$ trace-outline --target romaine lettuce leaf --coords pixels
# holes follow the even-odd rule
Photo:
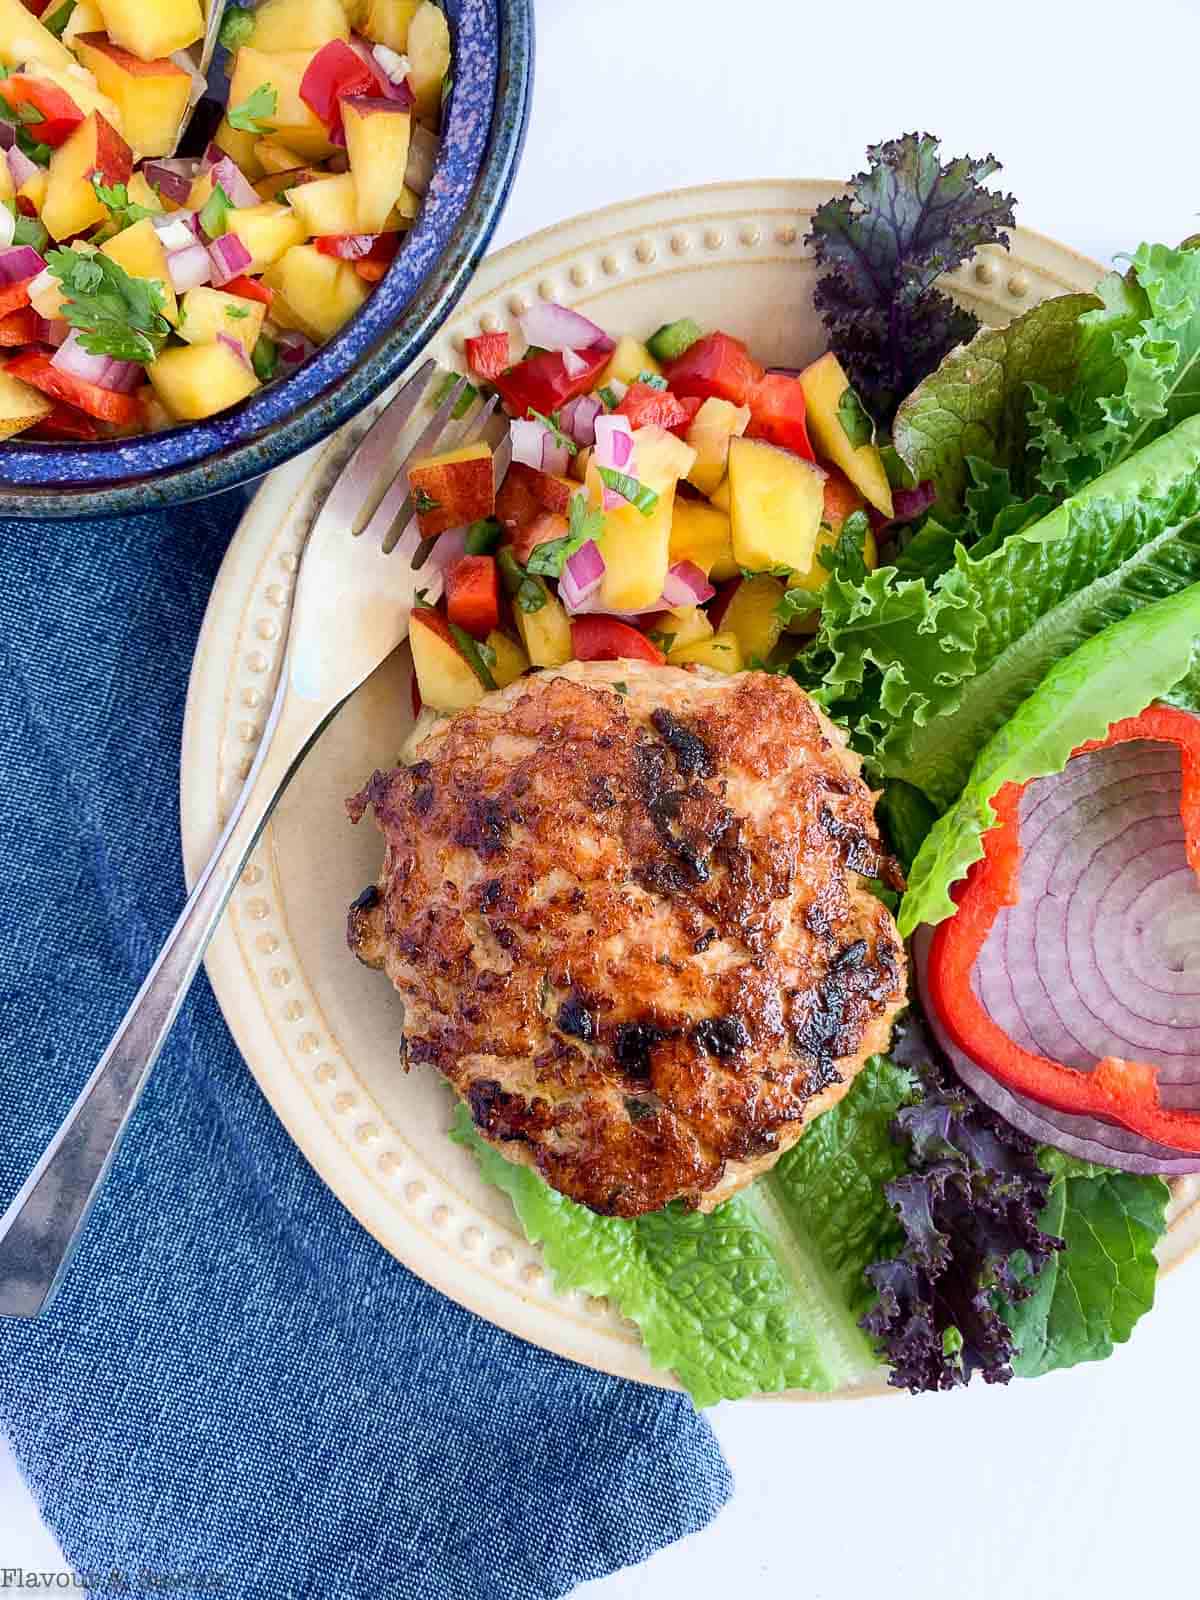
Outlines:
[[[982,835],[996,824],[990,798],[1009,780],[1020,784],[1061,771],[1078,745],[1104,736],[1112,722],[1139,713],[1195,670],[1200,642],[1200,585],[1199,581],[1173,595],[1144,606],[1101,631],[1052,668],[1034,692],[984,746],[956,803],[935,823],[915,859],[897,921],[905,937],[923,923],[936,924],[955,913],[949,890],[983,854]]]
[[[530,1168],[510,1163],[476,1134],[465,1108],[459,1108],[453,1137],[474,1152],[485,1178],[509,1194],[528,1237],[542,1246],[557,1288],[607,1296],[639,1326],[653,1365],[674,1371],[700,1407],[728,1398],[798,1387],[824,1391],[875,1376],[880,1370],[869,1339],[857,1325],[874,1295],[864,1275],[868,1265],[899,1248],[899,1230],[884,1195],[884,1185],[905,1170],[904,1153],[888,1134],[892,1119],[915,1091],[908,1071],[878,1057],[865,1068],[844,1101],[818,1119],[770,1173],[707,1217],[678,1206],[631,1221],[598,1216],[551,1190]]]
[[[1160,1177],[1134,1175],[1080,1162],[1049,1146],[1039,1152],[1040,1165],[1053,1176],[1049,1199],[1038,1221],[1043,1231],[1064,1238],[1067,1249],[1053,1256],[1036,1278],[1030,1298],[1003,1306],[1004,1317],[1013,1331],[1018,1353],[1012,1362],[1015,1374],[1031,1378],[1052,1370],[1108,1357],[1116,1344],[1127,1341],[1138,1319],[1153,1306],[1157,1272],[1155,1244],[1165,1231],[1169,1188]]]

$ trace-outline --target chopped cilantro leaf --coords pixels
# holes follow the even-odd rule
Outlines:
[[[431,402],[435,407],[440,405],[448,396],[452,390],[461,380],[460,374],[450,371],[442,379],[431,396]],[[478,389],[467,383],[452,412],[452,419],[459,420],[465,416],[479,395]]]
[[[61,282],[65,297],[60,315],[79,332],[81,345],[87,352],[145,364],[157,358],[171,329],[162,313],[164,302],[161,286],[154,280],[131,277],[116,261],[98,253],[88,254],[66,247],[50,251],[46,259],[50,272]]]
[[[864,556],[865,541],[870,529],[869,517],[862,511],[855,511],[846,517],[841,527],[836,545],[831,549],[823,548],[818,551],[818,558],[822,566],[849,583],[859,583],[866,579],[868,572]]]
[[[518,609],[527,614],[535,613],[543,608],[548,598],[544,584],[536,577],[524,577],[515,595],[515,603]]]
[[[608,411],[615,411],[618,407],[620,402],[611,386],[605,385],[596,392]]]
[[[627,682],[620,680],[614,682],[613,687],[616,692],[622,696],[627,696],[629,691]]]
[[[155,210],[130,201],[127,187],[123,182],[107,187],[103,182],[100,173],[92,173],[91,182],[97,198],[110,212],[115,231],[121,231],[139,221],[156,216]]]
[[[571,496],[569,530],[566,536],[536,546],[529,557],[527,570],[531,573],[559,579],[567,561],[586,543],[602,536],[604,529],[603,513],[596,509],[589,509],[586,496],[581,490]]]
[[[228,108],[226,115],[229,125],[240,131],[260,135],[270,131],[267,125],[275,115],[279,98],[276,89],[267,82],[258,86],[245,101],[235,107]]]
[[[556,445],[567,450],[569,455],[574,456],[578,454],[578,445],[567,435],[561,430],[559,415],[556,411],[548,416],[531,407],[527,409],[529,417],[542,423],[553,434]]]
[[[228,230],[228,212],[234,208],[232,202],[219,181],[199,213],[200,226],[210,241],[221,236]]]
[[[42,20],[43,26],[56,37],[61,39],[64,30],[76,7],[76,0],[65,0],[64,4],[60,5],[47,16],[43,15]]]
[[[490,554],[503,537],[504,529],[496,519],[488,518],[475,521],[468,527],[465,538],[465,553],[469,555],[483,555]]]
[[[607,467],[599,467],[598,472],[605,486],[634,506],[644,516],[648,517],[653,514],[659,499],[658,493],[628,475]]]
[[[278,348],[274,341],[265,335],[260,335],[254,347],[251,358],[254,371],[260,382],[267,383],[275,377],[278,366]]]
[[[418,488],[414,494],[414,505],[418,514],[428,514],[440,508],[441,502],[431,496],[423,488]]]
[[[638,374],[636,381],[640,384],[659,391],[665,391],[668,387],[667,379],[661,375],[652,373],[646,369]]]
[[[50,146],[34,139],[23,125],[16,128],[16,146],[37,165],[48,168],[53,152]]]
[[[226,308],[226,317],[233,320],[241,320],[246,319],[249,315],[249,309],[245,307],[237,307],[231,306]]]

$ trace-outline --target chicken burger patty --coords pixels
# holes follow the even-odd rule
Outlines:
[[[865,880],[900,881],[875,828],[872,797],[842,736],[790,679],[755,671],[734,676],[625,662],[576,664],[524,678],[438,726],[419,746],[413,764],[376,774],[348,806],[356,822],[370,805],[387,846],[381,876],[350,907],[348,941],[360,960],[385,971],[403,999],[406,1060],[433,1065],[451,1081],[484,1138],[535,1167],[556,1189],[600,1213],[632,1218],[678,1198],[707,1211],[777,1160],[813,1117],[840,1100],[869,1055],[884,1049],[905,994],[905,953],[891,917]]]

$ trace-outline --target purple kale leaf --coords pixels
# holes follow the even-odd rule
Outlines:
[[[851,179],[848,193],[819,207],[808,239],[822,271],[813,297],[833,347],[861,400],[880,425],[889,425],[901,400],[954,348],[975,334],[979,321],[934,287],[939,276],[957,267],[984,243],[1009,244],[1005,229],[1014,225],[1014,198],[983,188],[983,181],[1000,167],[992,155],[980,161],[964,157],[940,164],[937,138],[915,133],[868,148],[868,170]]]
[[[1037,1226],[1052,1183],[1037,1161],[1037,1146],[993,1114],[963,1085],[948,1086],[934,1067],[922,1064],[918,1072],[925,1090],[921,1102],[901,1110],[892,1124],[893,1136],[909,1147],[909,1172],[886,1186],[885,1192],[900,1222],[906,1240],[897,1257],[866,1269],[879,1301],[861,1325],[876,1338],[891,1368],[890,1384],[917,1392],[965,1386],[976,1371],[988,1382],[1006,1382],[1012,1377],[1013,1334],[999,1311],[1000,1297],[1019,1302],[1032,1294],[1035,1277],[1064,1243]]]

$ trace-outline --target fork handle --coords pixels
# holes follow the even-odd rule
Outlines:
[[[0,1316],[33,1318],[47,1307],[60,1281],[149,1074],[168,1034],[233,889],[262,830],[306,751],[329,718],[300,709],[283,716],[287,692],[282,686],[254,763],[224,830],[156,960],[111,1041],[47,1149],[0,1220]]]

